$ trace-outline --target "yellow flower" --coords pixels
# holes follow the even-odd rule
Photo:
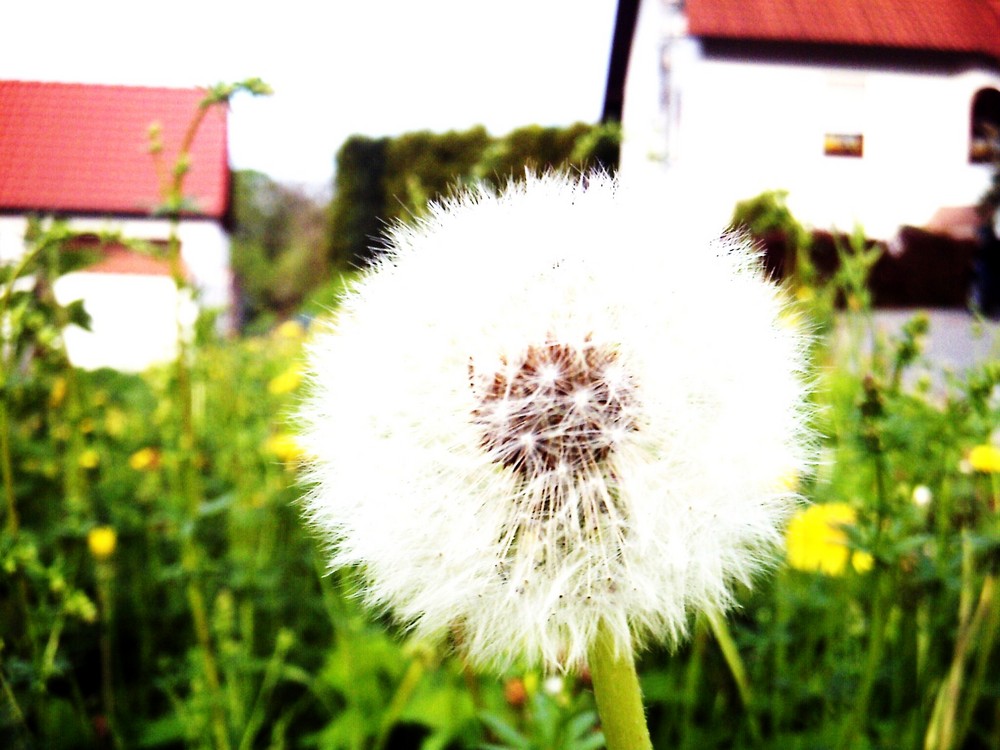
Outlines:
[[[844,527],[854,525],[856,521],[856,511],[847,503],[828,503],[809,506],[791,519],[786,535],[787,562],[794,568],[805,571],[817,571],[834,577],[844,574],[848,561],[858,573],[864,573],[871,569],[874,563],[872,556],[868,552],[852,551],[848,546],[848,539]]]
[[[796,299],[802,302],[808,302],[815,298],[815,291],[812,287],[805,285],[801,285],[797,287],[795,294]]]
[[[87,469],[92,469],[97,467],[100,462],[100,456],[97,451],[91,448],[88,448],[81,451],[77,458],[78,465],[82,468]]]
[[[988,473],[1000,473],[1000,447],[990,444],[984,444],[973,447],[968,456],[968,461],[972,469],[979,472]]]
[[[265,444],[265,451],[275,456],[282,461],[288,463],[294,462],[303,456],[304,452],[302,448],[293,435],[286,433],[280,433],[269,437]]]
[[[49,397],[49,407],[54,409],[60,406],[65,398],[67,391],[67,383],[65,378],[61,377],[57,377],[53,382]]]
[[[150,447],[145,447],[133,453],[129,459],[129,464],[132,469],[139,471],[155,470],[159,466],[160,460],[160,454],[157,449]]]
[[[109,526],[100,526],[92,529],[88,532],[87,540],[90,551],[94,558],[99,561],[104,561],[111,557],[115,550],[117,542],[117,536],[115,530]]]
[[[281,395],[289,393],[295,390],[301,381],[301,372],[298,366],[293,366],[271,379],[268,385],[268,391],[273,395]]]
[[[275,329],[274,334],[277,338],[292,340],[301,340],[305,335],[306,331],[303,325],[298,320],[288,320],[282,323]]]
[[[106,411],[104,422],[104,428],[108,435],[114,437],[121,437],[125,433],[127,426],[127,416],[123,410],[115,407],[111,407]]]

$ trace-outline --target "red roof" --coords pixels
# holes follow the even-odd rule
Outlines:
[[[162,202],[154,162],[148,150],[149,126],[156,121],[162,125],[164,163],[169,167],[205,93],[198,89],[172,89],[11,81],[0,81],[0,210],[140,215],[145,214]],[[229,176],[225,110],[213,107],[204,120],[191,148],[191,168],[185,180],[185,195],[192,197],[198,214],[221,219],[228,208]]]
[[[982,54],[1000,59],[1000,2],[996,0],[687,0],[686,7],[689,34],[699,37],[856,45],[860,46]]]

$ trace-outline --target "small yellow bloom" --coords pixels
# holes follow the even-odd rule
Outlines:
[[[873,566],[874,561],[870,553],[850,550],[844,527],[854,525],[856,521],[856,511],[847,503],[830,503],[809,506],[791,519],[786,535],[786,547],[788,563],[794,568],[804,571],[817,571],[834,577],[844,574],[848,561],[858,573],[868,572]]]
[[[968,461],[972,469],[979,472],[988,473],[1000,473],[1000,447],[990,444],[984,444],[973,447],[968,456]]]
[[[797,287],[795,294],[796,298],[801,302],[809,302],[815,298],[815,291],[811,286],[801,285]]]
[[[294,436],[287,433],[280,433],[269,437],[265,444],[265,451],[275,456],[282,461],[287,463],[291,463],[296,461],[303,456],[304,452]]]
[[[273,395],[281,395],[289,393],[295,390],[301,382],[301,371],[298,366],[293,366],[271,379],[268,385],[268,391]]]
[[[105,414],[104,424],[104,428],[107,434],[112,437],[121,437],[125,433],[127,426],[127,414],[122,410],[115,407],[110,407]]]
[[[98,452],[90,447],[81,451],[77,458],[78,465],[82,468],[87,469],[92,469],[97,467],[100,462],[100,456]]]
[[[61,377],[57,377],[53,382],[49,397],[49,407],[54,409],[60,406],[64,400],[67,392],[67,383],[65,378]]]
[[[137,471],[151,471],[157,469],[160,463],[160,454],[157,449],[150,447],[145,447],[132,454],[129,459],[129,464],[131,468]]]
[[[274,334],[277,338],[291,340],[301,340],[305,335],[306,331],[304,326],[298,320],[288,320],[282,323],[275,329]]]
[[[115,530],[109,526],[100,526],[92,529],[88,532],[87,540],[90,551],[94,558],[99,561],[104,561],[111,557],[115,550],[117,542],[117,536]]]

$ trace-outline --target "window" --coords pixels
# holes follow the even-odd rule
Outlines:
[[[969,162],[976,164],[990,163],[1000,159],[1000,91],[992,88],[978,90],[973,98],[971,112],[969,154]]]
[[[865,84],[863,79],[852,76],[838,77],[829,80],[827,84],[824,119],[823,153],[828,156],[859,158],[863,156],[864,138]]]
[[[826,133],[824,136],[824,154],[828,156],[840,156],[859,157],[863,156],[863,134],[857,133],[847,134],[835,133]]]

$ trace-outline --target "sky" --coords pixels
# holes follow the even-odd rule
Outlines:
[[[349,0],[281,0],[277,2],[214,0],[175,0],[153,3],[142,0],[20,0],[6,4],[0,35],[0,79],[188,87],[260,77],[276,91],[268,98],[234,97],[229,123],[230,160],[235,169],[257,169],[278,180],[320,191],[330,186],[336,150],[351,133],[379,136],[423,129],[442,131],[482,124],[498,136],[524,124],[563,125],[578,121],[595,122],[600,118],[617,0]]]

